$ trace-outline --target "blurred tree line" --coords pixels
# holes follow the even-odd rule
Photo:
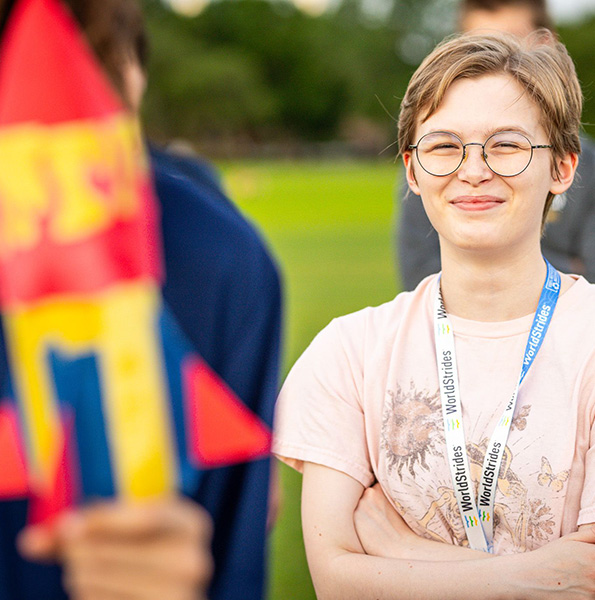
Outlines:
[[[150,136],[162,141],[181,137],[203,148],[241,154],[264,144],[276,144],[285,148],[301,147],[331,140],[340,141],[360,151],[376,153],[396,139],[396,125],[390,115],[397,116],[399,100],[417,63],[446,34],[452,31],[455,9],[454,0],[343,0],[331,11],[317,17],[302,12],[286,1],[246,0],[217,1],[210,3],[200,15],[190,18],[175,14],[159,0],[144,0],[151,43],[149,86],[144,108],[144,116]],[[595,18],[595,14],[590,20],[560,29],[561,36],[575,59],[587,98],[584,121],[595,124],[595,64],[591,42],[595,37]],[[593,134],[595,127],[587,127]]]

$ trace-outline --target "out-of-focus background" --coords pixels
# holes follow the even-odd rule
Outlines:
[[[176,142],[179,148],[190,149],[215,162],[222,170],[225,187],[234,201],[262,231],[276,255],[284,274],[286,305],[285,347],[283,376],[317,332],[335,316],[389,300],[400,290],[393,249],[394,191],[400,173],[395,158],[396,126],[394,120],[406,83],[418,63],[437,42],[455,29],[456,0],[144,0],[151,42],[149,86],[143,111],[146,130],[152,140],[164,143]],[[300,530],[299,507],[300,477],[284,466],[281,470],[284,503],[271,544],[269,600],[310,600],[315,598],[306,565]],[[586,97],[584,116],[585,131],[595,137],[595,0],[551,0],[550,6],[562,38],[576,62]]]

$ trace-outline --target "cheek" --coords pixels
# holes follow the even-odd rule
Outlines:
[[[539,173],[537,173],[527,181],[523,183],[523,187],[517,191],[524,196],[524,200],[529,211],[531,206],[539,208],[542,212],[546,202],[552,186],[555,181],[555,174],[550,171],[548,166],[548,170],[544,169]]]
[[[444,221],[445,215],[444,207],[439,190],[433,188],[424,184],[422,175],[422,186],[423,192],[420,194],[423,207],[428,218],[434,229],[439,230]]]
[[[516,216],[516,226],[520,228],[527,228],[531,230],[537,229],[541,230],[541,225],[543,218],[543,213],[549,190],[546,177],[532,178],[523,181],[521,185],[512,186],[512,194],[514,202],[516,206],[515,212]]]

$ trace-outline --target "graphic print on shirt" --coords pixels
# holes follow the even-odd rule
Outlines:
[[[538,483],[542,486],[550,486],[557,492],[561,491],[569,475],[569,470],[560,471],[558,474],[554,474],[550,463],[546,457],[542,456],[541,463],[541,471],[538,477]]]
[[[441,429],[440,397],[439,392],[431,395],[426,392],[418,392],[411,381],[409,392],[405,392],[397,385],[397,391],[387,390],[388,397],[385,407],[383,416],[381,440],[381,448],[385,450],[389,475],[395,468],[400,478],[403,467],[406,466],[411,476],[415,478],[415,464],[420,464],[423,469],[428,470],[426,459],[428,452],[438,455],[442,452],[444,441],[444,436]]]
[[[523,431],[527,425],[527,418],[529,415],[531,409],[531,405],[524,405],[518,409],[511,426],[511,430],[519,429],[519,431]]]
[[[431,393],[426,390],[418,391],[411,382],[409,389],[397,385],[395,390],[388,390],[384,407],[380,446],[386,466],[386,477],[382,483],[390,493],[401,514],[417,533],[433,540],[464,546],[468,543],[460,515],[445,457],[445,440],[439,393]],[[497,498],[494,510],[494,524],[499,536],[505,536],[517,552],[535,549],[553,537],[556,525],[549,501],[564,494],[563,489],[569,474],[568,470],[555,473],[546,457],[541,458],[541,469],[532,469],[530,477],[537,477],[540,488],[545,489],[543,497],[534,496],[535,487],[531,487],[531,495],[513,465],[514,455],[510,447],[506,446],[497,485]],[[466,441],[471,476],[476,492],[489,439],[485,435],[478,444]],[[524,431],[527,427],[532,405],[526,404],[519,407],[510,430]],[[524,482],[529,474],[523,469]]]

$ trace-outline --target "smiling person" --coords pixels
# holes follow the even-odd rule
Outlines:
[[[316,338],[294,366],[283,387],[277,409],[275,454],[303,473],[302,504],[303,532],[311,574],[319,599],[364,599],[595,598],[595,453],[591,449],[595,411],[595,288],[581,277],[559,274],[542,256],[539,237],[554,197],[567,191],[573,180],[580,150],[579,132],[582,98],[574,67],[564,47],[544,30],[524,40],[508,35],[466,35],[445,41],[418,67],[402,103],[399,121],[399,144],[409,185],[420,197],[440,240],[442,271],[385,304],[333,320]]]
[[[560,271],[579,274],[591,282],[595,282],[595,203],[592,198],[595,187],[595,143],[583,134],[581,140],[582,153],[575,182],[567,192],[558,195],[549,212],[544,228],[541,243],[544,256]],[[398,251],[397,261],[400,278],[405,290],[412,290],[427,276],[440,270],[440,248],[438,236],[427,217],[420,198],[407,184],[404,177],[398,191],[398,218],[395,229],[395,245]],[[523,37],[540,28],[547,28],[554,32],[554,24],[548,12],[546,0],[461,0],[458,4],[458,26],[461,32],[488,33],[502,31]]]

